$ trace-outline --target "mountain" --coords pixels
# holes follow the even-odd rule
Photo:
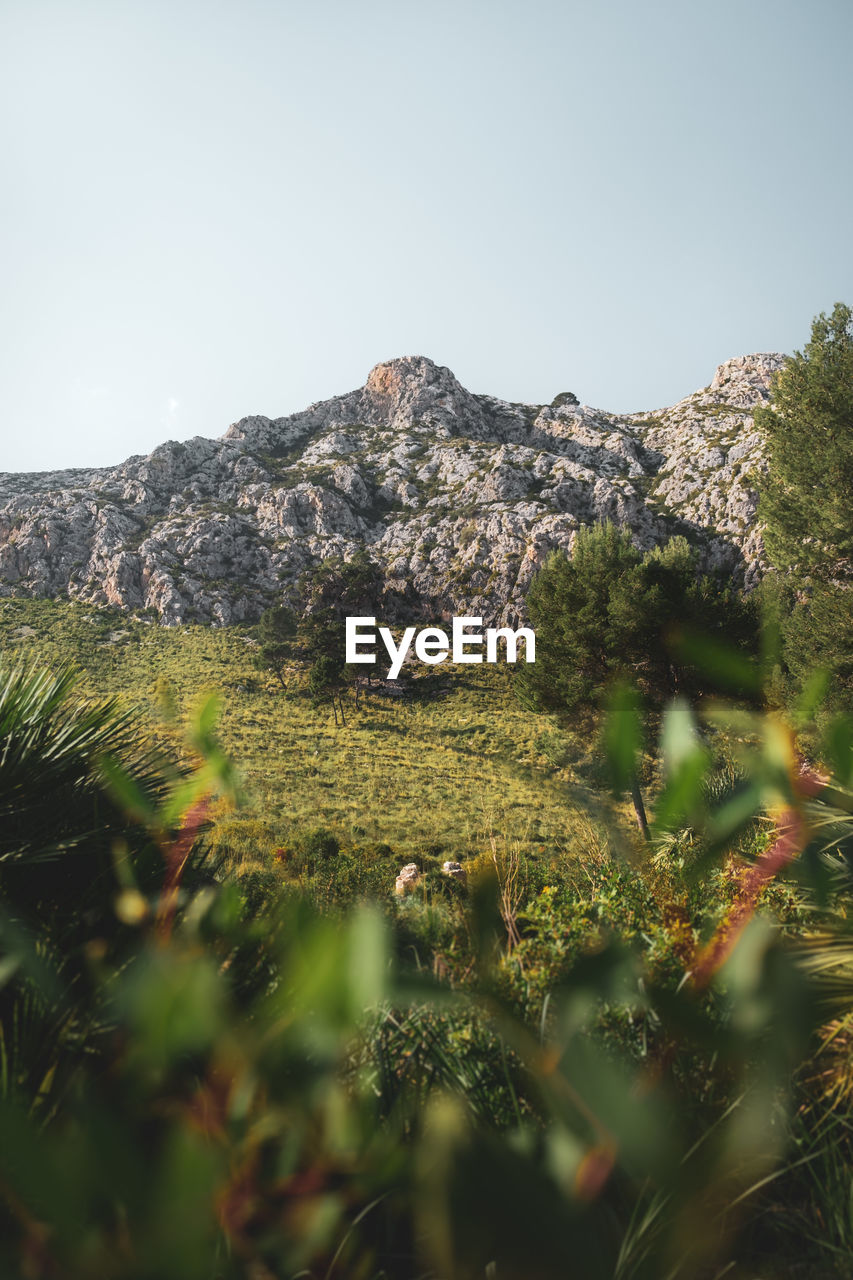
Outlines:
[[[220,624],[255,618],[266,604],[292,593],[297,577],[324,558],[365,547],[385,572],[390,612],[473,614],[508,623],[520,618],[528,580],[549,550],[569,547],[579,525],[606,519],[628,526],[642,548],[681,532],[699,547],[704,561],[751,585],[761,571],[761,538],[755,524],[755,476],[762,463],[760,439],[751,412],[769,397],[770,375],[785,363],[780,354],[755,354],[721,364],[708,387],[661,411],[616,415],[582,405],[567,391],[547,405],[515,404],[465,390],[449,370],[423,357],[403,357],[375,366],[364,387],[283,418],[247,417],[232,425],[221,438],[170,442],[112,468],[0,474],[0,595],[64,596],[154,613],[168,626],[191,620]]]

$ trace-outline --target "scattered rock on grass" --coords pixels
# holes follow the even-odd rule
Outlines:
[[[416,864],[410,863],[402,868],[396,879],[395,886],[395,894],[403,896],[409,893],[416,887],[420,880],[420,871]]]

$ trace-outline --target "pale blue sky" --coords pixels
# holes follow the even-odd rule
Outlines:
[[[616,411],[660,407],[707,383],[719,361],[744,352],[802,347],[815,314],[853,296],[853,185],[851,160],[853,12],[852,0],[428,0],[202,0],[0,0],[0,268],[0,471],[110,464],[171,438],[218,434],[245,413],[281,415],[362,384],[376,361],[419,353],[449,366],[470,390],[539,403],[570,389],[585,402]]]

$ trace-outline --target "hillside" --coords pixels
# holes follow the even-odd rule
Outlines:
[[[566,844],[579,805],[596,807],[584,776],[588,746],[552,729],[547,720],[524,712],[513,695],[505,668],[444,666],[439,674],[418,677],[411,700],[399,701],[380,695],[362,696],[358,710],[347,698],[347,730],[337,731],[328,706],[314,710],[302,679],[284,696],[273,677],[258,673],[253,662],[253,642],[240,627],[226,629],[197,626],[163,629],[108,609],[57,601],[8,600],[0,603],[0,650],[11,665],[59,667],[68,662],[78,669],[84,693],[117,697],[124,706],[138,710],[148,729],[170,747],[182,739],[164,724],[162,702],[168,689],[182,720],[206,689],[222,693],[221,737],[224,748],[238,764],[246,789],[243,821],[249,821],[256,850],[267,845],[274,829],[326,824],[355,844],[386,843],[410,857],[436,844],[458,856],[485,847],[490,833],[554,852]]]
[[[530,577],[550,549],[568,548],[579,525],[607,518],[628,526],[645,548],[676,532],[683,533],[701,548],[705,560],[751,582],[762,563],[753,478],[762,458],[751,412],[768,397],[770,377],[784,362],[783,355],[742,356],[720,365],[708,387],[661,411],[620,416],[579,404],[572,393],[561,393],[548,405],[513,404],[465,390],[449,370],[419,356],[376,365],[363,388],[284,418],[248,417],[231,426],[221,438],[171,442],[113,468],[0,475],[0,596],[63,596],[131,611],[149,610],[168,626],[189,621],[222,624],[254,619],[267,602],[287,594],[301,573],[324,558],[366,547],[385,572],[389,613],[472,613],[503,622],[519,618]]]

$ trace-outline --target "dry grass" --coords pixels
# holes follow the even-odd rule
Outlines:
[[[0,641],[5,654],[48,665],[70,660],[92,692],[113,694],[139,707],[157,734],[173,742],[178,738],[162,721],[163,695],[168,688],[182,714],[205,688],[223,691],[222,744],[243,772],[247,795],[246,820],[262,818],[273,827],[327,825],[357,843],[384,842],[401,852],[439,848],[473,854],[490,851],[496,829],[507,844],[542,852],[562,849],[590,794],[574,777],[570,763],[557,767],[534,745],[547,723],[517,705],[505,667],[442,667],[432,684],[447,687],[442,696],[402,703],[371,696],[362,699],[358,711],[349,697],[346,728],[336,728],[329,711],[313,709],[303,688],[283,694],[275,679],[254,670],[250,632],[238,628],[223,630],[195,627],[169,631],[119,614],[60,602],[17,600],[0,603]],[[583,751],[567,738],[567,758],[577,758]]]

